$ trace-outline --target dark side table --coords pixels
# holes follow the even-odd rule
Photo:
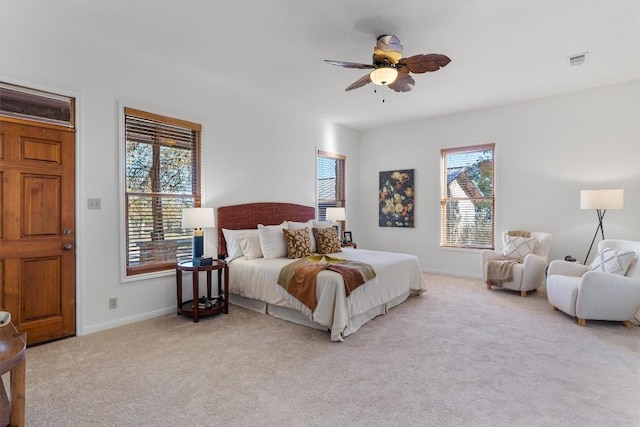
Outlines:
[[[177,304],[177,313],[186,315],[192,317],[194,322],[198,322],[200,316],[212,315],[223,312],[228,315],[228,264],[223,260],[213,260],[212,265],[200,266],[195,266],[190,262],[184,262],[176,264]],[[182,277],[184,272],[192,272],[193,300],[182,302]],[[207,308],[199,308],[199,272],[206,272],[207,278],[207,291],[205,303],[208,301]],[[213,299],[211,294],[212,280],[211,276],[213,270],[223,270],[224,292],[222,289],[222,283],[218,282],[218,294],[217,298]]]
[[[25,426],[25,395],[26,391],[25,387],[26,365],[26,334],[20,334],[12,323],[0,327],[0,375],[10,372],[9,387],[10,385],[10,396],[7,395],[2,379],[0,377],[0,425],[21,426]]]

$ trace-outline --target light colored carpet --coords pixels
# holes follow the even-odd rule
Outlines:
[[[427,274],[429,291],[378,317],[341,343],[330,342],[329,334],[231,306],[229,314],[204,318],[196,325],[187,318],[173,315],[30,348],[27,355],[27,426],[206,426],[210,425],[241,426],[640,426],[640,327],[626,328],[619,323],[590,322],[586,328],[578,326],[574,319],[552,310],[544,294],[535,293],[524,299],[516,293],[498,290],[488,291],[480,281]]]

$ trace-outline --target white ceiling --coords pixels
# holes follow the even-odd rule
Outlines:
[[[72,7],[73,25],[67,29],[92,42],[165,63],[180,61],[187,75],[203,76],[215,86],[217,81],[238,91],[263,98],[278,108],[290,108],[359,129],[368,129],[392,123],[545,97],[640,78],[640,0],[248,0],[131,0],[91,1],[69,0],[65,2],[51,2],[53,8]],[[373,84],[348,92],[343,89],[365,74],[365,70],[340,68],[324,63],[324,59],[370,63],[376,38],[380,34],[394,34],[403,42],[405,57],[421,53],[443,53],[453,61],[438,72],[415,75],[416,87],[409,93],[396,93],[388,89],[375,93]],[[568,56],[588,51],[586,64],[570,68]]]

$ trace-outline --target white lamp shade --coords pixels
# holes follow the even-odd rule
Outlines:
[[[344,221],[346,218],[346,212],[345,208],[327,208],[326,211],[326,218],[327,220],[338,221]]]
[[[580,209],[622,209],[624,205],[624,189],[605,189],[603,190],[580,190]]]
[[[182,210],[182,228],[211,228],[215,227],[214,210],[213,208],[187,208]]]

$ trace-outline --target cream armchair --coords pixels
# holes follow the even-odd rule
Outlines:
[[[535,290],[544,283],[546,266],[547,268],[549,250],[553,237],[550,233],[540,232],[531,232],[531,237],[535,238],[537,242],[532,253],[525,256],[522,263],[513,265],[512,270],[513,276],[512,280],[501,284],[502,288],[518,291],[520,291],[522,297],[527,297],[527,292]],[[487,283],[487,275],[488,261],[492,259],[504,258],[504,253],[496,250],[484,250],[481,254],[481,263],[483,275],[483,279],[487,285],[487,289],[491,289],[493,286]],[[502,237],[503,247],[507,247],[508,236],[508,232],[503,232]]]
[[[587,319],[596,320],[621,321],[629,328],[631,320],[640,308],[640,268],[638,264],[638,258],[640,254],[640,242],[621,240],[609,239],[599,242],[598,247],[599,252],[606,247],[621,251],[632,251],[636,253],[625,276],[599,271],[591,271],[589,266],[558,260],[552,261],[549,267],[547,282],[547,292],[548,300],[555,310],[560,310],[569,315],[578,318],[578,324],[585,327]]]

